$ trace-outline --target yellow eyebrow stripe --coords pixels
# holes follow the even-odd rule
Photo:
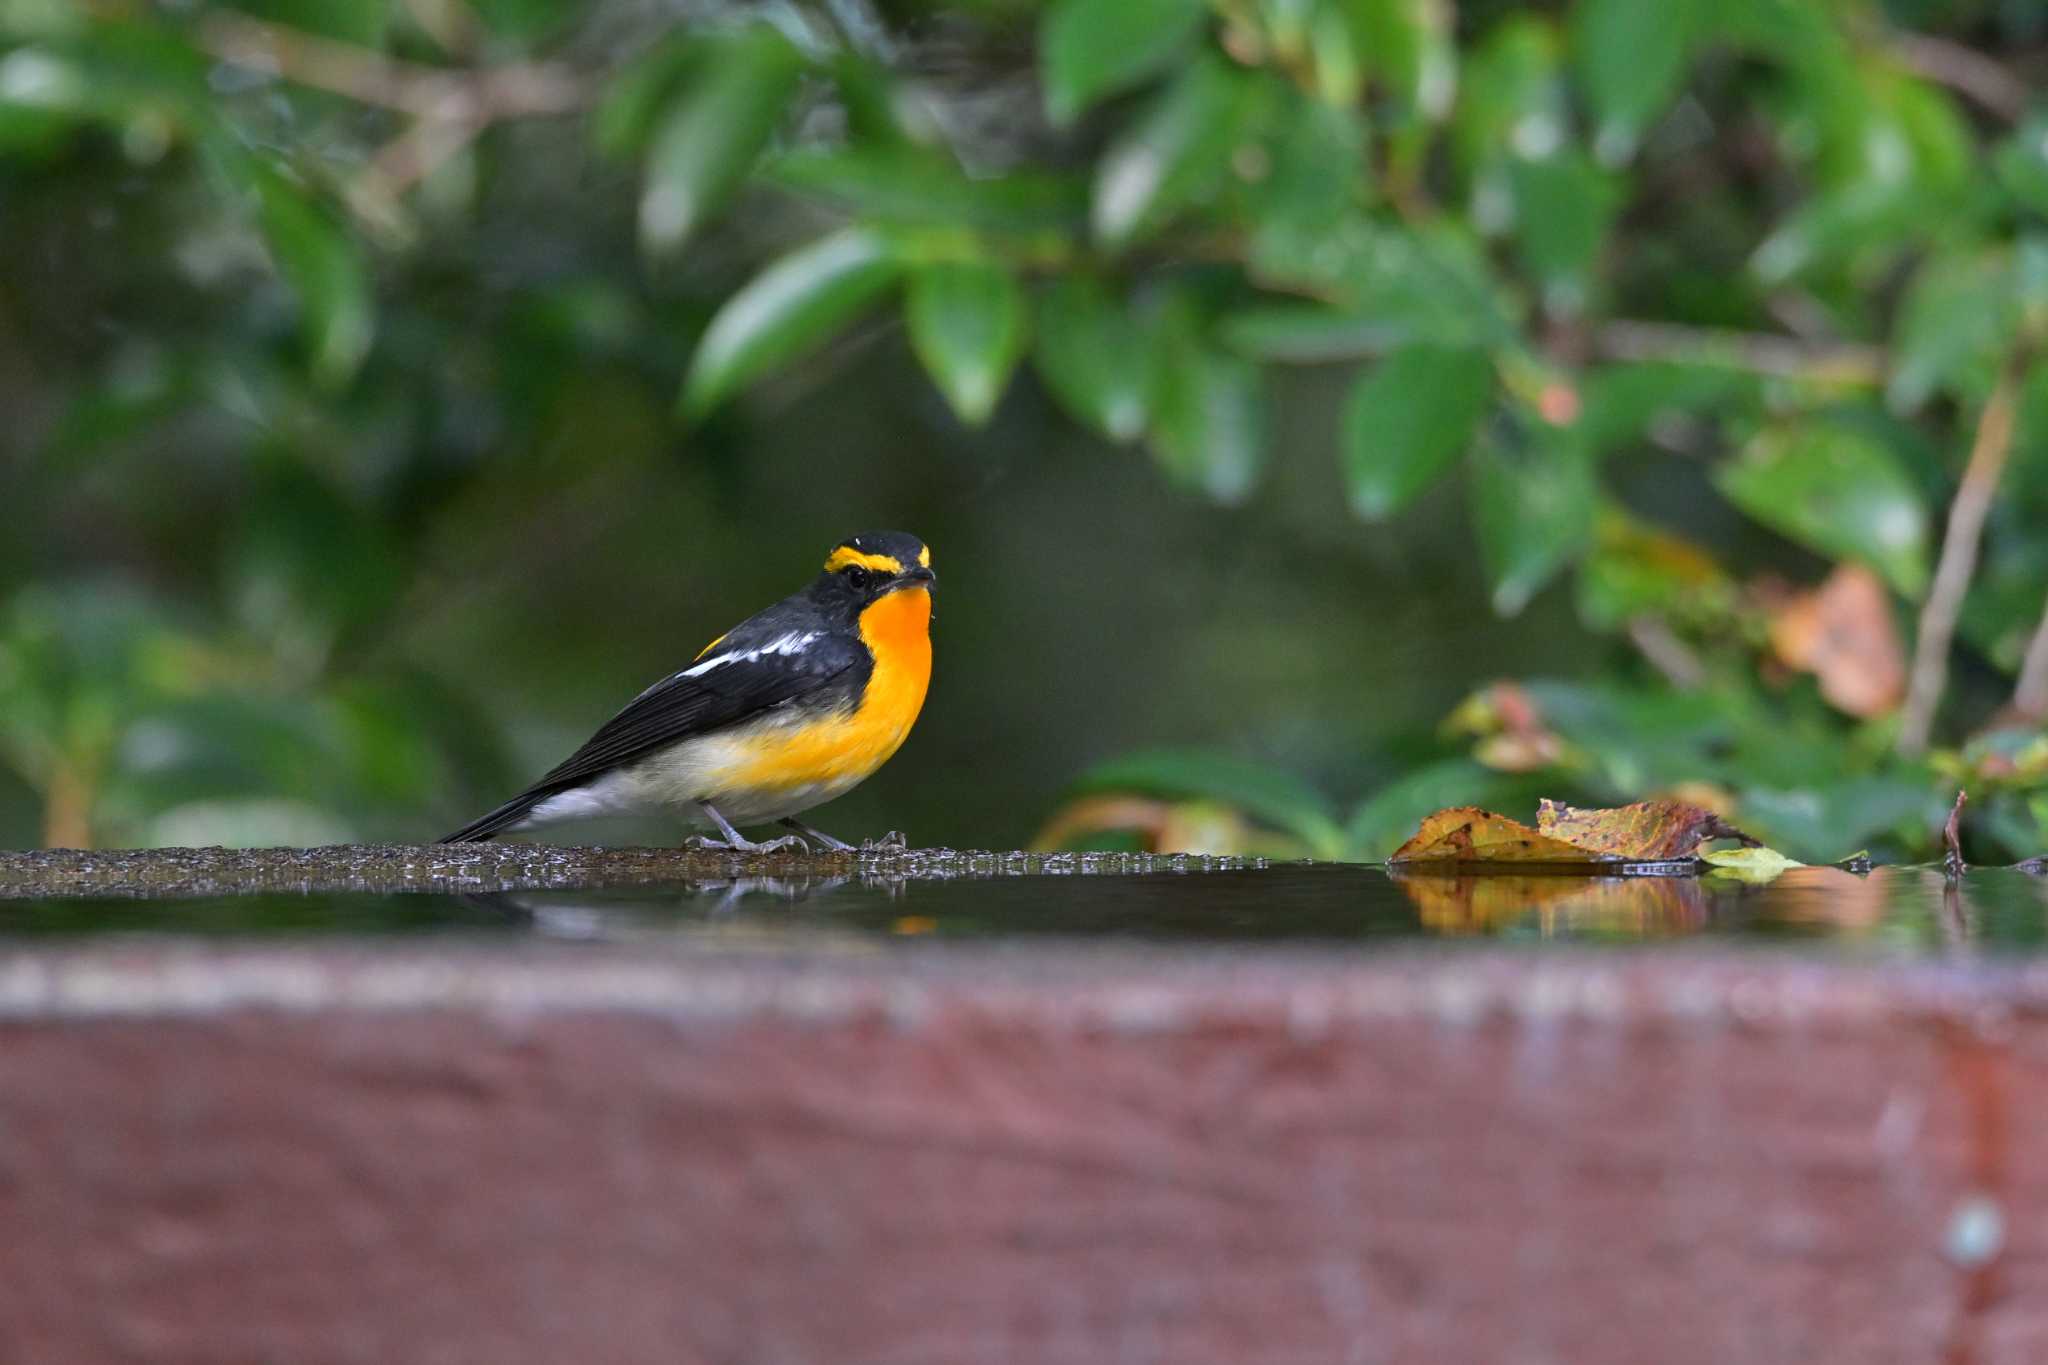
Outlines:
[[[921,567],[929,568],[931,563],[931,551],[929,546],[923,546],[919,553],[919,562]]]
[[[840,546],[831,553],[824,565],[824,572],[834,572],[854,565],[892,575],[903,573],[903,566],[899,560],[891,556],[863,553],[850,546]]]

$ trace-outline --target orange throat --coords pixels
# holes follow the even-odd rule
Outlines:
[[[858,713],[879,729],[899,731],[891,753],[919,714],[928,687],[931,668],[930,624],[932,603],[929,591],[920,587],[892,591],[868,607],[859,618],[859,634],[874,658],[874,670]]]
[[[931,597],[924,588],[906,588],[889,593],[864,610],[859,619],[859,633],[875,664],[857,708],[790,728],[775,727],[749,740],[737,762],[720,770],[711,789],[715,793],[806,790],[809,804],[843,792],[881,766],[903,744],[919,714],[929,684],[931,664]]]

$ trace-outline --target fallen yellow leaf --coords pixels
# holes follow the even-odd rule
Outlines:
[[[1701,856],[1714,872],[1753,884],[1763,884],[1773,881],[1789,869],[1807,866],[1772,849],[1758,846],[1727,850],[1712,851]]]
[[[1437,811],[1424,819],[1419,831],[1391,855],[1390,863],[1477,862],[1587,864],[1614,860],[1546,835],[1518,821],[1477,807],[1457,807]]]

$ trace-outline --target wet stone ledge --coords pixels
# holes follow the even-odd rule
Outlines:
[[[81,897],[178,897],[287,892],[479,892],[614,888],[739,877],[917,879],[1019,875],[1102,875],[1223,870],[1264,865],[1261,861],[1179,854],[1052,853],[903,849],[748,854],[661,847],[567,847],[510,843],[446,845],[346,845],[312,848],[231,849],[218,847],[86,851],[66,849],[0,852],[0,898]]]
[[[2020,1364],[2048,1359],[2048,1165],[2024,1157],[2048,1144],[2048,974],[2037,967],[1820,965],[1785,956],[1672,953],[1156,954],[1140,950],[916,948],[860,960],[806,952],[771,958],[542,945],[281,947],[140,941],[0,953],[0,1225],[22,1233],[0,1241],[0,1360],[52,1365],[201,1362],[685,1365],[783,1361],[867,1365],[1207,1365],[1502,1361],[1683,1365],[1825,1361]]]

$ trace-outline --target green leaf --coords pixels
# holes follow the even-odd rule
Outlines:
[[[1869,562],[1903,595],[1916,598],[1926,584],[1926,518],[1917,487],[1889,449],[1868,434],[1810,419],[1768,429],[1752,439],[1739,457],[1720,466],[1715,481],[1722,494],[1752,518],[1820,554]]]
[[[1546,312],[1570,318],[1585,311],[1596,262],[1622,198],[1618,182],[1581,152],[1569,150],[1542,160],[1517,159],[1510,163],[1509,180],[1514,198],[1516,244],[1521,260],[1540,285]]]
[[[1999,181],[2010,195],[2036,214],[2048,216],[2048,108],[2033,113],[1994,153],[1994,164]]]
[[[911,277],[907,292],[906,313],[911,345],[961,421],[975,427],[988,421],[1024,348],[1026,337],[1025,305],[1020,285],[1006,269],[991,263],[949,263],[922,267]]]
[[[1660,0],[1655,4],[1637,0],[1580,0],[1575,12],[1572,32],[1573,54],[1582,86],[1598,123],[1594,144],[1603,164],[1618,165],[1628,159],[1644,131],[1672,99],[1683,82],[1696,31],[1696,14],[1701,0]]]
[[[1337,0],[1352,30],[1351,48],[1359,54],[1369,72],[1390,91],[1403,114],[1432,122],[1438,121],[1451,111],[1457,83],[1457,50],[1451,34],[1452,8],[1435,0]]]
[[[683,387],[682,407],[686,416],[701,416],[755,378],[816,346],[871,304],[897,281],[902,269],[893,244],[877,230],[852,227],[816,241],[776,261],[728,299],[712,319],[698,345]]]
[[[1570,113],[1561,68],[1561,43],[1557,27],[1546,18],[1528,14],[1513,14],[1490,27],[1473,54],[1456,109],[1453,140],[1461,166],[1472,175],[1510,155],[1526,159],[1545,158],[1562,148],[1570,132]]]
[[[1736,584],[1707,552],[1683,538],[1633,518],[1617,508],[1603,508],[1597,520],[1595,545],[1580,562],[1577,579],[1577,602],[1580,619],[1597,630],[1617,630],[1638,617],[1647,616],[1724,628],[1732,623],[1738,599]]]
[[[1167,358],[1160,379],[1150,443],[1160,466],[1178,485],[1196,489],[1220,504],[1237,504],[1247,498],[1265,462],[1269,418],[1260,367],[1214,348],[1188,328],[1170,329]]]
[[[710,46],[701,34],[683,34],[665,38],[623,68],[610,79],[592,116],[592,140],[604,155],[622,158],[637,155],[645,146],[669,97],[693,74],[702,69]]]
[[[1252,205],[1261,234],[1286,233],[1305,240],[1319,240],[1340,229],[1366,207],[1365,171],[1369,164],[1363,123],[1352,110],[1336,108],[1292,93],[1281,102],[1271,149],[1271,171],[1254,191]]]
[[[1328,315],[1319,321],[1300,305],[1281,305],[1278,314],[1261,307],[1243,331],[1233,327],[1233,343],[1259,355],[1263,346],[1328,346],[1348,327],[1361,341],[1341,358],[1384,350],[1403,341],[1488,345],[1512,343],[1515,331],[1506,296],[1479,242],[1467,233],[1449,226],[1420,231],[1379,224],[1356,214],[1332,229],[1303,233],[1289,224],[1266,222],[1253,237],[1251,266],[1256,281],[1267,288],[1312,294],[1327,301]],[[1322,339],[1310,339],[1310,330],[1322,330]]]
[[[257,193],[259,222],[278,269],[298,297],[312,376],[322,387],[339,388],[355,375],[371,343],[374,323],[370,276],[355,243],[336,221],[287,180],[257,163],[248,168]]]
[[[1718,875],[1749,884],[1762,885],[1774,881],[1787,870],[1807,866],[1765,846],[1732,849],[1709,851],[1698,856],[1711,868],[1710,875]]]
[[[1287,771],[1208,751],[1167,750],[1131,754],[1096,765],[1081,776],[1076,788],[1084,792],[1119,791],[1175,800],[1206,799],[1233,806],[1265,824],[1297,836],[1320,857],[1335,857],[1342,849],[1344,838],[1321,795]]]
[[[869,149],[929,141],[928,116],[905,97],[888,67],[855,53],[841,52],[825,59],[843,112],[848,143]]]
[[[1233,311],[1222,318],[1217,331],[1228,346],[1251,358],[1291,364],[1314,364],[1353,360],[1388,353],[1413,339],[1412,329],[1395,320],[1309,303],[1289,302],[1254,306]]]
[[[1349,21],[1336,7],[1326,5],[1316,9],[1311,17],[1307,56],[1314,68],[1316,95],[1326,106],[1349,115],[1363,92],[1365,75]]]
[[[1842,848],[1869,845],[1902,828],[1919,832],[1939,827],[1947,805],[1926,781],[1900,776],[1875,776],[1787,788],[1748,787],[1738,792],[1741,827],[1796,856],[1815,863],[1837,858]]]
[[[1138,438],[1150,417],[1156,380],[1155,344],[1150,333],[1130,312],[1128,306],[1091,277],[1070,274],[1060,279],[1040,300],[1037,315],[1035,365],[1054,397],[1076,418],[1114,441],[1127,442]]]
[[[996,177],[968,178],[946,153],[908,145],[853,145],[829,150],[806,149],[775,158],[764,169],[765,178],[792,190],[829,201],[872,220],[906,224],[960,226],[1021,235],[1076,232],[1087,220],[1087,187],[1067,176],[1022,171]]]
[[[495,36],[529,47],[535,46],[573,22],[577,15],[574,7],[561,5],[558,0],[467,0],[467,5]]]
[[[1596,456],[1647,440],[1651,426],[1666,416],[1747,412],[1760,402],[1761,388],[1756,376],[1732,363],[1723,366],[1706,358],[1699,361],[1647,361],[1608,365],[1584,374],[1580,387],[1582,406],[1577,425],[1578,436]]]
[[[290,29],[340,41],[362,48],[377,48],[383,45],[393,10],[392,0],[245,0],[235,7]]]
[[[1204,0],[1058,0],[1046,10],[1040,33],[1040,63],[1048,115],[1056,125],[1067,125],[1101,98],[1130,88],[1168,67],[1190,42],[1208,10]]]
[[[1893,370],[1887,386],[1887,400],[1896,411],[1915,412],[1938,391],[1973,400],[1982,400],[1993,386],[1998,369],[2020,323],[2020,299],[2009,253],[1997,250],[1952,253],[1934,258],[1920,269],[1904,299],[1895,331]]]
[[[1498,440],[1481,444],[1470,469],[1473,515],[1481,550],[1493,587],[1492,602],[1502,616],[1516,615],[1538,591],[1590,543],[1599,498],[1590,460],[1577,444],[1555,428],[1536,423],[1520,449],[1511,449]]]
[[[1344,408],[1343,459],[1351,504],[1358,514],[1370,520],[1380,520],[1404,508],[1470,445],[1493,392],[1493,369],[1486,355],[1474,350],[1415,345],[1394,352],[1354,383]]]
[[[1245,130],[1258,97],[1253,82],[1214,59],[1205,58],[1189,66],[1108,148],[1100,158],[1094,183],[1092,222],[1095,237],[1109,248],[1124,247],[1157,229],[1178,211],[1212,193],[1228,176],[1230,158]]]
[[[1825,191],[1804,201],[1760,243],[1750,258],[1750,267],[1764,284],[1776,287],[1822,267],[1850,265],[1865,256],[1892,258],[1918,237],[1942,209],[1909,187],[1880,183],[1854,183],[1844,188]]]
[[[723,40],[693,80],[664,108],[653,134],[639,215],[640,237],[647,250],[658,255],[675,250],[702,223],[724,206],[762,152],[782,115],[802,68],[801,56],[779,32],[761,25]]]

